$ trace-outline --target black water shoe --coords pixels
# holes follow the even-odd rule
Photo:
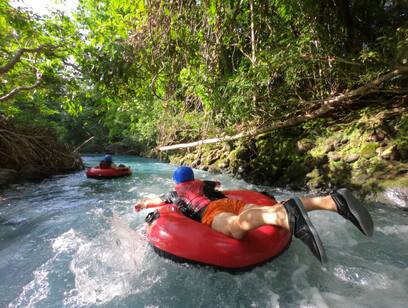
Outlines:
[[[327,259],[325,251],[322,243],[319,237],[315,228],[311,222],[306,212],[302,203],[299,198],[295,197],[296,198],[291,199],[284,203],[284,206],[287,212],[290,229],[291,234],[302,241],[312,252],[318,260],[322,263],[326,263]]]
[[[372,236],[374,227],[372,218],[368,211],[352,194],[348,189],[342,188],[331,194],[331,196],[335,203],[337,208],[337,212],[346,219],[352,222],[361,232],[367,236]]]

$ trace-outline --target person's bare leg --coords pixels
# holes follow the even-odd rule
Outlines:
[[[248,204],[238,216],[238,224],[241,230],[245,230],[248,231],[259,227],[266,224],[279,226],[288,230],[290,230],[287,212],[283,205],[279,203],[271,207],[269,206],[260,206],[252,204]],[[326,196],[309,198],[300,198],[306,211],[319,210],[326,210],[336,212],[337,210],[336,205],[330,195]]]
[[[272,207],[264,206],[259,206],[251,204],[247,204],[239,215],[227,212],[221,213],[215,216],[211,226],[214,230],[237,239],[242,239],[248,231],[264,225],[274,225],[282,227],[289,230],[288,217],[285,209],[282,204],[278,204]]]
[[[265,225],[274,225],[282,227],[289,230],[288,216],[286,211],[283,205],[279,203],[273,206],[258,206],[253,204],[249,204],[245,206],[243,211],[238,215],[238,222],[241,229],[248,231],[259,227]]]
[[[245,236],[246,232],[264,225],[273,225],[281,227],[287,230],[290,230],[287,211],[281,203],[271,206],[262,206],[251,204],[246,205],[241,213],[238,215],[226,212],[216,215],[212,223],[212,229],[237,239],[241,239]],[[306,211],[319,210],[337,211],[336,206],[331,196],[323,196],[325,197],[300,198]]]
[[[326,195],[328,196],[317,197],[307,198],[304,197],[300,198],[302,202],[304,207],[307,212],[315,210],[326,210],[330,211],[337,212],[336,204],[330,195]]]
[[[216,231],[220,232],[228,236],[232,237],[236,239],[242,239],[245,235],[247,231],[240,228],[238,221],[238,216],[232,213],[224,212],[215,216],[212,223],[211,228]]]

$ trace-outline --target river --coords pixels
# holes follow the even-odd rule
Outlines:
[[[132,210],[132,205],[138,198],[153,196],[166,192],[172,187],[171,174],[175,167],[155,160],[125,156],[114,156],[115,162],[130,165],[135,173],[130,177],[108,180],[87,179],[83,171],[67,175],[54,177],[40,183],[16,184],[0,192],[0,307],[343,307],[406,307],[408,303],[408,213],[382,204],[371,203],[367,205],[375,223],[374,237],[369,238],[364,236],[349,222],[334,213],[312,211],[310,215],[324,243],[329,261],[325,266],[320,265],[305,246],[295,238],[289,249],[276,259],[249,272],[234,274],[218,271],[208,267],[181,264],[159,257],[146,242],[144,235],[144,217],[150,210],[145,210],[136,215]],[[247,189],[268,190],[280,200],[288,198],[293,192],[252,185],[225,175],[216,175],[197,170],[196,178],[220,180],[224,189]],[[87,165],[96,165],[101,157],[87,156],[83,158]]]

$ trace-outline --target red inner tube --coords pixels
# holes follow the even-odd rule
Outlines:
[[[91,167],[86,170],[86,175],[87,177],[96,178],[111,178],[115,177],[128,176],[132,174],[132,173],[131,169],[127,167],[107,168]]]
[[[248,232],[244,239],[238,240],[231,238],[213,230],[206,225],[197,222],[185,216],[173,205],[161,207],[158,211],[160,216],[147,227],[147,236],[149,243],[153,245],[156,251],[163,255],[177,260],[209,265],[225,269],[247,269],[266,262],[278,255],[289,246],[291,239],[290,232],[279,227],[271,226],[264,226]],[[227,197],[258,205],[271,206],[277,203],[274,199],[261,193],[248,190],[233,190],[224,192]]]

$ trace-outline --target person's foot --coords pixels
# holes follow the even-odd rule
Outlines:
[[[304,208],[302,203],[299,198],[295,197],[295,198],[288,200],[284,205],[288,215],[288,220],[290,228],[291,234],[302,241],[311,251],[318,260],[322,263],[326,263],[327,259],[325,251],[322,243],[319,237],[315,228],[311,222]]]
[[[352,194],[348,189],[342,188],[331,194],[331,196],[335,203],[337,208],[337,212],[346,219],[352,222],[361,232],[367,236],[372,236],[373,232],[373,222],[371,216],[368,211]]]

